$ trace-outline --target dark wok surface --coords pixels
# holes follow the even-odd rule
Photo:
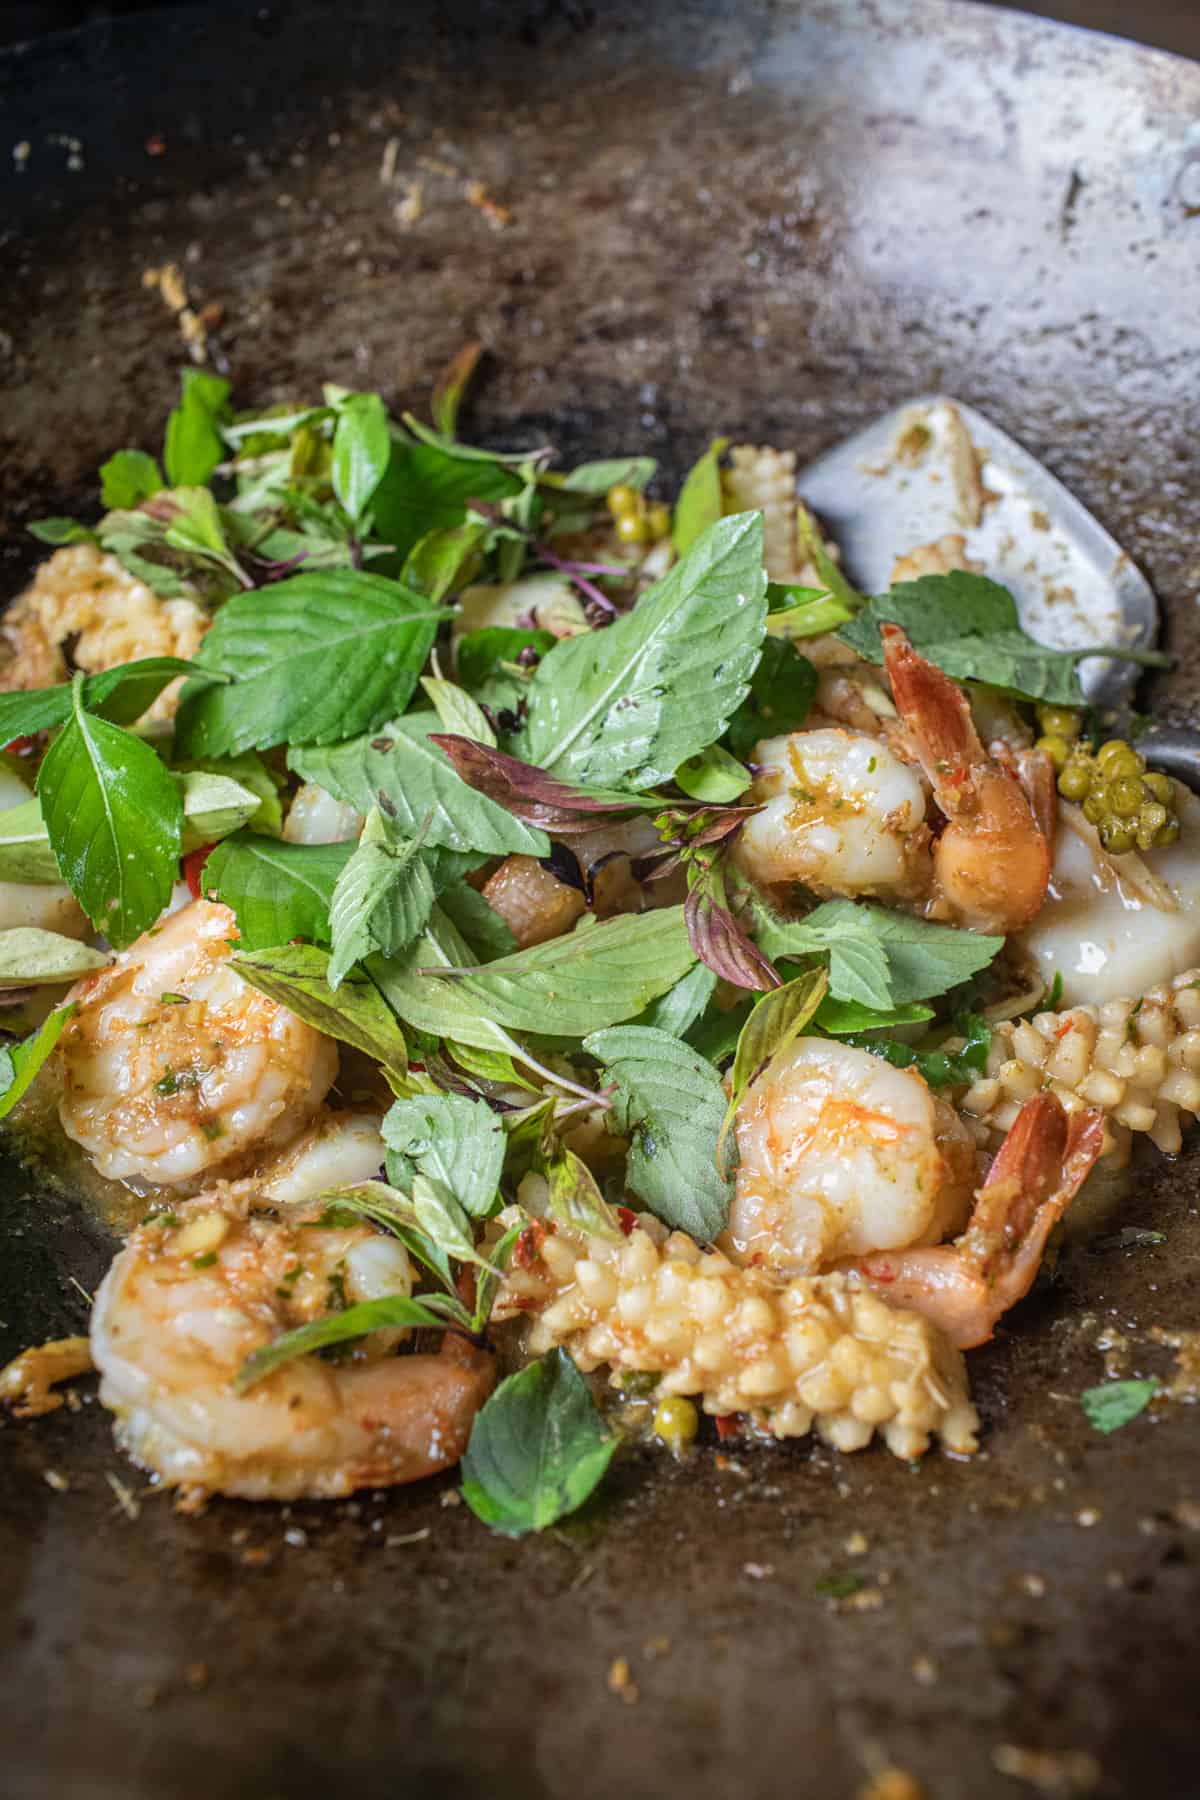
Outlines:
[[[1161,594],[1182,668],[1154,694],[1160,715],[1194,720],[1198,551],[1200,68],[982,8],[887,0],[728,9],[691,1],[644,18],[642,9],[332,6],[190,11],[152,29],[137,21],[31,50],[0,68],[8,140],[32,142],[25,175],[4,172],[0,579],[12,590],[29,558],[21,520],[84,503],[100,458],[120,442],[156,446],[181,357],[166,309],[139,284],[145,265],[180,259],[198,300],[224,304],[219,344],[246,402],[294,396],[329,376],[420,406],[432,373],[472,334],[495,350],[470,426],[597,455],[645,444],[676,474],[716,429],[816,452],[904,396],[939,386],[975,402],[1047,460],[1140,559]],[[4,1789],[15,1800],[398,1795],[445,1784],[462,1796],[852,1796],[879,1759],[909,1768],[938,1800],[998,1800],[1023,1790],[997,1769],[1006,1745],[1094,1757],[1060,1765],[1104,1795],[1186,1796],[1200,1788],[1195,1692],[1199,1477],[1195,1413],[1180,1402],[1106,1440],[1083,1423],[1076,1396],[1103,1376],[1105,1335],[1129,1339],[1126,1373],[1171,1373],[1174,1356],[1148,1333],[1197,1325],[1198,1164],[1146,1156],[1117,1223],[1165,1231],[1162,1246],[1069,1250],[1060,1274],[972,1364],[986,1452],[967,1467],[933,1455],[914,1473],[880,1451],[841,1460],[812,1447],[621,1465],[606,1505],[568,1530],[514,1546],[490,1537],[436,1485],[341,1505],[262,1509],[223,1503],[188,1521],[155,1496],[126,1518],[105,1477],[135,1482],[96,1406],[0,1431],[0,1627],[5,1654]],[[86,1321],[69,1273],[91,1289],[109,1254],[100,1232],[10,1167],[2,1186],[1,1355]],[[378,170],[390,137],[401,177],[424,180],[426,216],[405,231]],[[483,180],[513,214],[499,233],[461,199],[461,177]],[[629,1706],[605,1687],[610,1662],[626,1655],[641,1695]],[[869,1599],[831,1600],[816,1584],[853,1569]],[[76,171],[54,133],[83,140]]]

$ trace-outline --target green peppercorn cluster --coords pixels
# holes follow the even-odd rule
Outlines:
[[[670,509],[662,502],[648,502],[640,492],[629,484],[621,483],[610,488],[605,496],[608,509],[614,520],[617,536],[623,543],[632,544],[650,543],[666,537],[670,530],[671,522]]]
[[[1044,706],[1037,710],[1043,736],[1037,742],[1056,769],[1058,790],[1066,800],[1080,804],[1085,817],[1096,827],[1104,850],[1117,856],[1136,849],[1145,852],[1174,844],[1180,834],[1175,788],[1168,776],[1147,770],[1145,761],[1127,740],[1111,739],[1094,752],[1080,740],[1081,714],[1068,708]]]

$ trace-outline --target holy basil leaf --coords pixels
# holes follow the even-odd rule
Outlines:
[[[423,978],[436,987],[449,986],[463,1000],[506,1029],[558,1036],[577,1036],[630,1019],[684,975],[694,960],[680,906],[616,918],[601,924],[585,923],[569,934],[500,959],[472,972]]]
[[[460,685],[447,679],[435,677],[421,677],[421,685],[435,709],[444,732],[461,736],[492,748],[496,747],[496,736],[480,707]]]
[[[360,393],[348,396],[338,407],[332,450],[332,484],[336,497],[352,521],[361,520],[387,468],[391,453],[391,439],[386,410],[378,394]]]
[[[876,1010],[861,1003],[843,1000],[827,994],[818,1008],[814,1020],[815,1027],[829,1036],[845,1036],[883,1030],[896,1026],[924,1023],[934,1016],[933,1009],[919,1003]]]
[[[205,485],[223,459],[225,451],[220,427],[228,414],[229,382],[197,369],[185,369],[182,374],[182,394],[180,404],[169,416],[164,449],[164,464],[170,487]]]
[[[204,862],[203,887],[235,912],[242,947],[246,950],[268,949],[301,937],[322,944],[330,943],[330,910],[338,879],[356,849],[352,842],[311,845],[294,844],[246,830],[224,840]]]
[[[542,660],[529,686],[523,757],[567,782],[648,788],[668,779],[680,764],[715,742],[747,693],[763,637],[765,614],[761,513],[746,513],[723,519],[709,529],[667,576],[642,596],[633,610],[608,628],[560,641]]]
[[[524,652],[531,651],[539,658],[555,646],[557,639],[549,630],[499,626],[490,626],[467,632],[459,639],[457,649],[457,669],[460,681],[469,689],[477,688],[494,675],[501,663],[517,663]]]
[[[39,801],[32,796],[28,801],[0,812],[0,881],[39,885],[57,885],[61,880],[58,863],[51,849]]]
[[[578,1155],[561,1142],[555,1141],[553,1152],[538,1159],[536,1165],[546,1181],[545,1216],[564,1229],[586,1236],[597,1236],[610,1242],[621,1243],[623,1234],[617,1213],[604,1199],[594,1175]]]
[[[127,509],[135,507],[163,488],[164,482],[156,459],[139,450],[126,450],[117,452],[102,465],[100,471],[102,504],[108,509]]]
[[[486,1218],[495,1203],[505,1152],[505,1136],[497,1116],[483,1100],[474,1101],[459,1095],[425,1095],[397,1101],[385,1116],[381,1129],[385,1141],[408,1179],[396,1181],[398,1186],[411,1185],[414,1176],[419,1173],[448,1191],[472,1218]],[[389,1156],[389,1173],[394,1166]]]
[[[256,811],[244,823],[253,825],[257,831],[275,836],[282,833],[283,820],[280,792],[284,777],[276,778],[256,752],[248,751],[226,758],[185,759],[173,763],[174,772],[184,781],[185,801],[185,825],[199,822],[189,818],[187,800],[187,776],[208,776],[230,783],[254,795],[258,803]],[[214,838],[224,833],[214,833]]]
[[[703,1016],[717,985],[718,975],[699,960],[686,975],[670,989],[647,1007],[634,1023],[657,1029],[675,1038],[684,1038]]]
[[[440,614],[421,597],[386,579],[356,571],[334,569],[291,577],[264,590],[234,596],[220,611],[196,654],[199,667],[234,678],[228,686],[197,691],[188,683],[176,726],[181,753],[192,757],[222,755],[294,741],[319,745],[337,743],[374,729],[407,705],[434,639]]]
[[[402,560],[427,533],[459,526],[466,521],[468,500],[476,499],[492,504],[520,494],[523,485],[520,478],[495,461],[473,459],[429,443],[407,444],[394,441],[387,467],[373,497],[374,535],[391,546]]]
[[[901,626],[918,652],[956,680],[979,680],[1027,698],[1071,707],[1084,703],[1076,665],[1087,656],[1101,654],[1142,662],[1162,662],[1152,654],[1115,648],[1054,649],[1037,642],[1022,629],[1015,601],[1007,589],[980,575],[959,571],[946,575],[932,575],[896,585],[888,594],[872,599],[857,617],[839,629],[838,636],[867,660],[878,665],[884,661],[880,626],[887,621]]]
[[[497,856],[513,852],[545,857],[551,848],[546,834],[514,818],[506,809],[464,783],[443,751],[429,740],[441,727],[434,712],[422,712],[395,719],[378,731],[325,750],[306,745],[289,753],[289,766],[305,780],[315,782],[364,815],[377,803],[398,831],[412,837],[429,819],[424,841],[430,845]]]
[[[640,492],[652,478],[657,466],[655,459],[643,455],[589,462],[579,465],[561,478],[561,487],[569,491],[598,496],[606,494],[611,487],[618,485],[631,486]]]
[[[470,949],[446,915],[435,905],[425,932],[406,952],[396,958],[371,957],[365,968],[397,1015],[416,1030],[481,1049],[522,1057],[521,1045],[494,1020],[487,1005],[464,991],[463,983],[431,979],[426,970],[458,968],[470,959]]]
[[[66,1025],[76,1011],[76,1004],[72,1002],[53,1010],[34,1034],[20,1043],[0,1048],[0,1119],[7,1116],[24,1096],[53,1051]]]
[[[488,529],[485,525],[470,521],[461,525],[426,533],[412,548],[403,562],[400,579],[406,586],[436,602],[466,585],[478,571],[482,562],[481,546]]]
[[[747,1090],[766,1064],[796,1038],[813,1017],[826,993],[828,982],[824,970],[811,970],[771,992],[756,1002],[738,1038],[730,1085],[727,1119],[731,1119]]]
[[[443,369],[435,382],[431,397],[431,412],[436,430],[444,437],[451,440],[455,437],[459,410],[467,386],[484,352],[484,345],[476,339],[464,345]]]
[[[332,947],[329,975],[330,986],[336,989],[352,965],[376,950],[391,956],[408,947],[425,927],[435,899],[434,883],[417,839],[405,841],[394,838],[376,808],[367,817],[360,842],[338,876],[329,908],[329,925]]]
[[[723,804],[738,798],[751,785],[751,776],[744,766],[719,745],[715,744],[680,765],[674,775],[674,781],[689,797],[711,804]],[[730,729],[737,723],[736,716]]]
[[[176,779],[181,791],[184,819],[183,848],[184,854],[226,838],[256,818],[263,804],[259,795],[226,776],[207,771],[176,772]]]
[[[678,554],[683,557],[702,535],[721,518],[723,502],[719,464],[720,457],[728,445],[729,438],[716,438],[695,464],[686,477],[675,507],[672,531],[673,543]]]
[[[284,945],[261,951],[241,952],[232,959],[233,966],[247,982],[324,1034],[356,1048],[381,1065],[394,1092],[407,1091],[407,1045],[401,1025],[374,981],[362,970],[351,971],[335,993],[328,984],[328,952],[311,945]]]
[[[814,953],[830,955],[830,990],[834,997],[882,1010],[941,995],[975,975],[993,960],[1005,940],[936,924],[873,905],[833,899],[798,921],[782,921],[756,908],[756,940],[763,951],[774,960]]]
[[[1152,1379],[1129,1379],[1107,1382],[1085,1391],[1081,1397],[1082,1408],[1090,1424],[1100,1433],[1108,1435],[1125,1425],[1145,1410],[1158,1391],[1158,1382]]]
[[[62,516],[53,516],[28,523],[26,530],[39,541],[55,546],[79,543],[94,543],[98,542],[96,532],[78,521]]]
[[[487,962],[513,953],[517,948],[516,939],[510,927],[481,894],[463,879],[448,884],[438,895],[438,904],[443,914],[450,920],[479,960]]]
[[[935,1090],[950,1086],[966,1086],[971,1084],[986,1070],[992,1033],[986,1020],[976,1015],[970,1015],[958,1022],[966,1041],[957,1049],[923,1049],[895,1040],[869,1036],[850,1035],[849,1041],[888,1061],[894,1067],[916,1069],[929,1086]]]
[[[120,665],[82,678],[82,703],[87,710],[116,724],[130,724],[141,716],[176,676],[194,673],[194,664],[175,657],[154,657]],[[51,729],[68,721],[73,713],[72,683],[64,683],[45,688],[0,693],[0,743]]]
[[[513,1537],[544,1529],[581,1506],[605,1474],[618,1442],[603,1421],[585,1381],[565,1351],[557,1349],[503,1382],[477,1415],[463,1461],[463,1497],[477,1517],[500,1534]]]
[[[626,1172],[626,1185],[664,1222],[703,1243],[713,1241],[726,1226],[732,1186],[717,1167],[718,1139],[727,1105],[718,1072],[693,1049],[663,1032],[640,1026],[593,1032],[584,1040],[584,1049],[598,1060],[617,1089],[613,1104],[614,1124],[631,1139]]]
[[[802,725],[810,710],[817,691],[818,671],[787,639],[769,636],[764,639],[760,658],[751,680],[750,692],[732,719],[727,733],[729,745],[735,757],[749,759],[759,740],[792,732]]]
[[[177,785],[163,763],[146,743],[85,710],[82,694],[83,679],[77,675],[72,687],[73,715],[45,755],[38,775],[38,793],[49,839],[65,881],[99,931],[120,950],[156,920],[170,899],[181,855],[182,807]]]
[[[110,957],[72,937],[35,927],[14,927],[0,931],[0,989],[68,983],[108,965]]]
[[[397,1295],[359,1303],[294,1329],[248,1357],[239,1370],[234,1382],[235,1392],[243,1393],[290,1362],[336,1344],[363,1337],[377,1330],[403,1328],[446,1328],[447,1320],[436,1297],[422,1301]]]
[[[865,597],[854,588],[842,571],[839,564],[826,548],[825,541],[813,514],[801,503],[798,507],[798,534],[801,549],[809,558],[816,570],[819,578],[832,597],[843,605],[850,615],[857,613],[866,603]]]

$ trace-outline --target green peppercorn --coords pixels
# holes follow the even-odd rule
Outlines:
[[[1120,818],[1130,819],[1139,814],[1145,799],[1144,790],[1140,780],[1132,777],[1123,777],[1111,781],[1109,787],[1109,803],[1111,811]]]
[[[1144,762],[1128,743],[1111,739],[1097,754],[1097,762],[1106,780],[1110,781],[1140,776],[1144,769]]]
[[[1171,779],[1163,773],[1149,772],[1143,778],[1144,784],[1156,800],[1166,807],[1172,807],[1176,798]]]
[[[1134,848],[1135,832],[1129,823],[1110,814],[1099,823],[1099,833],[1101,844],[1105,850],[1114,855],[1126,854]]]
[[[1063,770],[1071,753],[1071,744],[1063,735],[1049,734],[1038,739],[1036,747],[1046,755],[1057,772]]]
[[[1089,823],[1097,826],[1109,815],[1109,800],[1107,787],[1102,783],[1094,781],[1083,803],[1083,813]]]
[[[651,539],[661,540],[669,534],[671,527],[671,515],[669,507],[662,502],[650,504],[646,511],[646,521]]]
[[[1178,817],[1171,817],[1158,833],[1156,848],[1168,848],[1178,841],[1181,831],[1181,825]]]
[[[641,513],[641,497],[637,490],[627,483],[617,483],[609,489],[606,496],[606,503],[611,514],[616,518]]]
[[[1058,779],[1058,788],[1063,797],[1069,801],[1080,802],[1086,798],[1092,782],[1092,771],[1088,763],[1074,757],[1066,765]]]
[[[1071,741],[1079,737],[1081,726],[1080,712],[1069,708],[1046,705],[1040,705],[1037,709],[1037,716],[1043,734],[1050,737],[1061,737]]]
[[[697,1435],[699,1419],[696,1407],[691,1401],[681,1396],[672,1396],[662,1400],[656,1407],[653,1418],[653,1429],[662,1442],[676,1454],[680,1454]]]
[[[1142,805],[1137,818],[1138,830],[1147,832],[1153,840],[1167,823],[1170,816],[1166,807],[1154,800]]]
[[[649,531],[645,518],[638,512],[626,512],[615,517],[616,536],[623,543],[633,545],[645,543],[649,537]]]

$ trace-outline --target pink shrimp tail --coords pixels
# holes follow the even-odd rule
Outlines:
[[[1030,1290],[1051,1232],[1076,1195],[1101,1152],[1104,1134],[1103,1114],[1094,1108],[1068,1117],[1054,1095],[1041,1094],[1025,1102],[997,1154],[964,1234],[952,1244],[868,1257],[859,1265],[861,1273],[894,1304],[918,1311],[940,1327],[961,1350],[989,1341],[999,1317]]]
[[[968,768],[984,760],[984,751],[974,726],[967,697],[954,681],[916,652],[901,627],[886,623],[881,627],[886,669],[896,705],[911,736],[917,754],[929,778],[940,791],[960,781]]]

